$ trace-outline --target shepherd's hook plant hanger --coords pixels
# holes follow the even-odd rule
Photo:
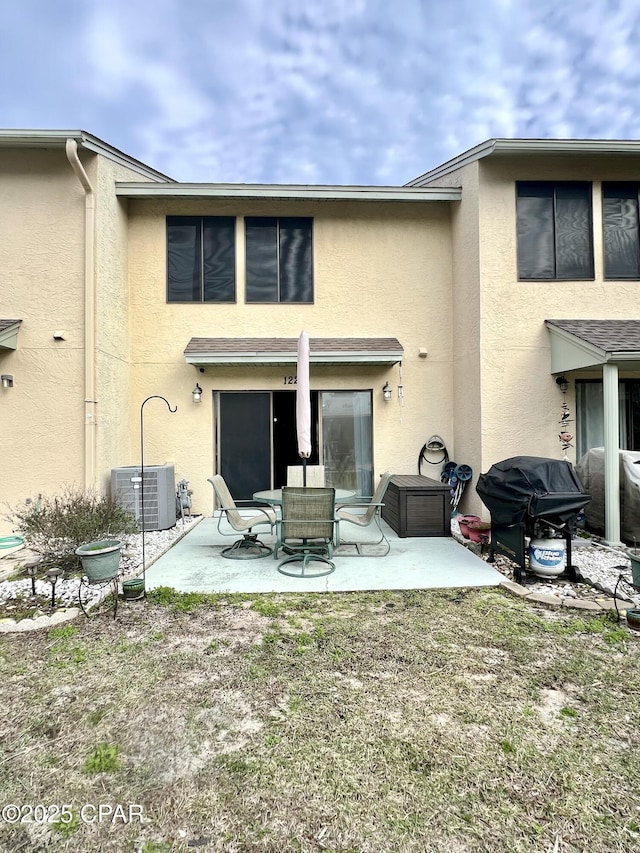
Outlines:
[[[152,399],[159,399],[164,401],[171,413],[177,412],[177,405],[172,407],[166,398],[160,395],[151,395],[142,402],[140,409],[140,434],[141,480],[140,484],[141,492],[140,508],[141,506],[142,538],[142,564],[143,594],[146,598],[146,584],[145,580],[146,572],[145,543],[145,518],[144,495],[144,406]]]

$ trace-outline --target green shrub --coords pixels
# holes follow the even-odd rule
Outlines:
[[[37,500],[16,506],[8,517],[14,527],[23,537],[27,546],[44,557],[43,563],[59,566],[69,572],[79,568],[79,559],[75,553],[76,548],[90,542],[108,538],[119,538],[138,531],[135,515],[125,509],[112,497],[70,486],[65,488],[60,495],[51,497],[39,496]]]

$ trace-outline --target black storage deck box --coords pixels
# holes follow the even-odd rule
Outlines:
[[[390,481],[384,499],[384,505],[382,509],[382,517],[397,534],[401,538],[410,537],[451,536],[450,521],[451,513],[449,485],[420,475],[395,475]]]

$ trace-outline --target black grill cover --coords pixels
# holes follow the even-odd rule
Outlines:
[[[545,519],[558,526],[573,520],[592,498],[584,491],[571,464],[566,461],[539,457],[520,456],[507,459],[493,465],[486,474],[481,474],[475,489],[485,505],[490,510],[492,522],[498,525],[508,526],[523,523],[527,517]]]

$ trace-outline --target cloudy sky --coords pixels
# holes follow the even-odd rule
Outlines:
[[[5,0],[0,11],[0,125],[6,128],[83,129],[180,181],[341,184],[401,184],[490,137],[640,138],[640,4],[633,0],[252,0]]]

